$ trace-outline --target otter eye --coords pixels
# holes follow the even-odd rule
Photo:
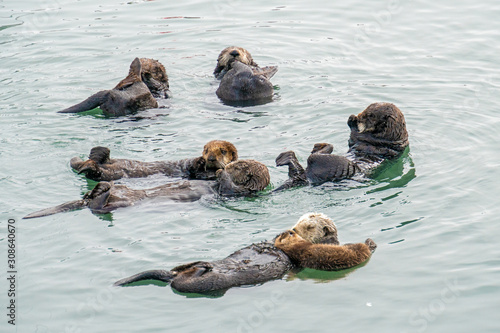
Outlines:
[[[227,151],[223,149],[220,149],[221,153],[224,155],[226,155]]]
[[[293,231],[289,231],[288,233],[291,237],[293,235]]]

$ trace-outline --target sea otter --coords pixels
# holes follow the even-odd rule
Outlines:
[[[277,66],[270,69],[263,69],[256,67],[252,67],[232,58],[227,65],[228,70],[222,79],[216,92],[217,96],[224,102],[251,102],[260,103],[272,100],[273,90],[273,86],[269,79],[277,72]]]
[[[128,76],[124,79],[114,88],[110,90],[103,90],[91,96],[82,102],[58,112],[61,113],[76,113],[91,110],[99,106],[105,115],[113,117],[131,114],[141,110],[158,107],[158,103],[155,98],[168,98],[170,95],[168,79],[164,66],[156,60],[145,58],[135,58],[131,64]]]
[[[300,236],[296,231],[290,230],[279,235],[275,241],[275,246],[285,252],[292,262],[300,267],[313,269],[330,271],[346,269],[359,265],[368,259],[376,248],[375,242],[369,238],[363,243],[338,245],[330,244],[314,244]]]
[[[190,202],[198,200],[205,195],[217,195],[225,197],[234,196],[248,196],[265,189],[270,183],[269,171],[266,166],[259,162],[252,160],[239,160],[230,163],[223,169],[217,170],[215,181],[188,180],[166,184],[149,189],[135,190],[123,185],[116,185],[111,182],[99,182],[92,191],[85,194],[83,199],[69,202],[53,207],[32,213],[23,218],[26,219],[46,216],[66,211],[88,207],[94,213],[107,213],[118,208],[130,206],[143,199],[161,197],[171,201]]]
[[[304,171],[293,151],[288,151],[280,154],[276,159],[276,166],[288,165],[289,179],[281,186],[277,190],[309,184],[317,185],[329,181],[335,181],[351,177],[358,173],[368,174],[385,160],[398,157],[409,144],[404,115],[393,103],[373,103],[362,112],[357,115],[351,115],[347,121],[351,131],[348,152],[345,156],[331,154],[332,148],[325,144],[313,150],[307,161],[307,167]]]
[[[70,166],[79,173],[84,173],[87,178],[97,181],[106,181],[117,180],[123,178],[135,178],[146,177],[155,174],[163,174],[167,176],[194,179],[212,180],[216,178],[215,174],[217,170],[222,169],[230,163],[238,160],[238,153],[236,148],[231,142],[220,140],[213,140],[204,145],[202,156],[194,158],[183,159],[178,161],[163,161],[143,162],[135,160],[121,159],[110,159],[110,149],[103,147],[95,147],[91,149],[89,159],[84,161],[78,157],[73,157],[70,162]]]
[[[285,253],[274,246],[274,241],[263,241],[243,248],[233,253],[224,259],[211,262],[199,261],[175,267],[169,271],[163,270],[153,270],[145,271],[117,281],[114,285],[121,286],[144,280],[158,280],[171,283],[172,287],[178,291],[192,293],[203,293],[220,290],[225,290],[231,287],[246,285],[253,285],[280,278],[295,266]],[[337,239],[337,230],[332,220],[322,214],[310,213],[302,216],[294,227],[305,238],[320,242],[330,243],[333,239]]]

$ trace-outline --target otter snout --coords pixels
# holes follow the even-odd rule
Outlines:
[[[235,50],[234,50],[230,52],[230,55],[234,57],[236,57],[240,55],[239,51]]]
[[[350,116],[349,116],[347,124],[351,130],[358,130],[358,120],[356,115],[352,115]]]

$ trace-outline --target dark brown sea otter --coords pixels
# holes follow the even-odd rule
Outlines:
[[[328,181],[335,181],[351,177],[360,172],[367,174],[385,160],[398,157],[409,144],[404,115],[393,103],[373,103],[358,115],[351,115],[347,121],[351,131],[349,142],[349,152],[344,156],[330,154],[332,150],[327,144],[321,144],[313,150],[307,161],[307,167],[304,171],[293,151],[288,151],[280,154],[276,160],[277,166],[287,165],[289,169],[289,179],[281,186],[277,190],[309,184],[321,184]]]
[[[117,180],[123,178],[135,178],[146,177],[155,174],[162,174],[167,176],[194,179],[202,179],[207,180],[216,178],[215,174],[217,170],[222,169],[228,164],[238,159],[238,153],[236,148],[231,142],[220,140],[212,140],[205,145],[202,152],[202,157],[184,159],[177,161],[162,161],[144,162],[135,160],[121,159],[110,159],[110,149],[103,147],[95,147],[91,149],[89,159],[84,161],[78,157],[72,158],[70,162],[71,167],[79,173],[84,173],[87,178],[97,181],[106,181]]]
[[[252,67],[232,58],[227,65],[228,70],[222,79],[216,93],[222,101],[231,103],[236,102],[248,102],[263,103],[271,100],[273,93],[273,86],[269,79],[277,72],[277,67],[262,69],[258,67]]]
[[[24,217],[26,219],[46,216],[62,212],[88,207],[94,213],[107,213],[118,208],[130,206],[145,199],[159,197],[169,200],[184,202],[190,202],[198,200],[204,195],[235,196],[247,196],[263,190],[270,184],[270,177],[267,167],[261,163],[253,160],[240,160],[230,163],[222,170],[216,171],[216,181],[188,180],[166,184],[149,189],[135,190],[123,185],[115,185],[111,182],[99,182],[93,190],[85,194],[83,199],[69,202],[50,208],[32,213]]]
[[[370,258],[371,254],[376,248],[375,242],[369,238],[363,243],[338,245],[330,244],[314,244],[306,240],[295,231],[289,230],[279,235],[275,241],[275,246],[285,252],[292,262],[300,267],[321,270],[331,271],[347,269],[358,265]]]
[[[124,79],[113,89],[101,91],[91,96],[82,102],[58,112],[61,113],[76,113],[91,110],[97,107],[102,109],[104,115],[112,117],[121,116],[131,114],[141,110],[158,107],[158,103],[155,98],[168,98],[170,95],[168,79],[164,66],[156,60],[145,58],[135,58],[130,67],[128,76]]]
[[[266,241],[250,245],[233,253],[224,259],[211,262],[199,261],[175,267],[169,271],[163,270],[151,270],[139,273],[127,278],[117,281],[114,285],[121,286],[144,280],[158,280],[171,283],[172,287],[180,292],[195,293],[203,293],[227,289],[231,287],[246,285],[253,285],[280,278],[295,266],[286,254],[274,246],[274,241]],[[332,220],[322,214],[310,213],[302,216],[294,227],[301,236],[316,243],[329,243],[338,244],[337,230]]]

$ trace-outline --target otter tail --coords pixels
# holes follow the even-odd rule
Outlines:
[[[60,113],[75,113],[87,111],[91,110],[100,106],[106,100],[107,96],[109,93],[109,91],[105,90],[97,93],[91,96],[85,100],[77,104],[63,110],[57,112]]]
[[[114,283],[115,286],[123,286],[135,282],[146,280],[157,280],[169,283],[176,275],[176,274],[170,271],[162,270],[148,270],[120,280]]]
[[[52,215],[57,213],[64,212],[72,210],[80,209],[86,206],[86,204],[84,200],[75,200],[77,201],[72,201],[53,207],[45,209],[26,215],[23,219],[27,219],[40,217]]]

